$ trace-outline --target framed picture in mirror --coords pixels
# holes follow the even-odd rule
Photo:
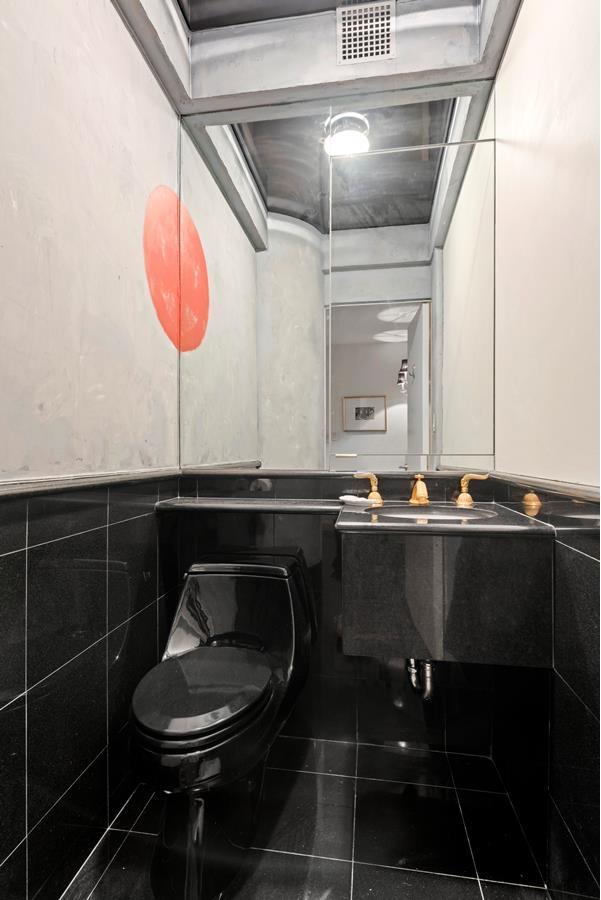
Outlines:
[[[343,398],[343,431],[382,432],[387,432],[387,409],[386,396],[348,396]]]

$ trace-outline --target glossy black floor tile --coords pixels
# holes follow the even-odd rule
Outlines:
[[[309,678],[290,717],[281,732],[287,735],[324,740],[355,741],[356,735],[355,686],[354,680],[335,677],[314,676]]]
[[[114,630],[108,637],[108,708],[109,738],[119,733],[128,720],[130,703],[135,689],[141,679],[157,662],[157,615],[156,602]]]
[[[29,499],[29,516],[28,543],[30,547],[36,544],[56,539],[106,525],[107,521],[107,496],[108,492],[106,488],[87,489],[59,492],[36,496]]]
[[[74,782],[82,771],[100,752],[106,744],[106,643],[102,640],[30,690],[28,696],[28,794],[30,827],[36,824],[42,816]]]
[[[22,498],[5,498],[0,498],[0,555],[25,548],[26,538],[27,499]]]
[[[139,832],[157,835],[160,833],[163,814],[168,797],[161,793],[153,793],[152,797],[144,806],[141,812],[135,819],[132,829]]]
[[[26,555],[24,551],[0,557],[0,707],[25,690],[25,585]]]
[[[450,753],[448,757],[456,787],[461,788],[504,793],[504,788],[493,761],[485,757],[455,754]]]
[[[534,886],[543,885],[541,876],[508,798],[504,795],[464,790],[459,790],[459,796],[463,814],[469,836],[478,874],[483,879],[509,882]]]
[[[447,788],[408,784],[359,780],[357,786],[355,837],[355,861],[438,873],[476,877],[455,790]]]
[[[327,900],[350,900],[351,864],[347,862],[320,859],[282,853],[251,851],[239,876],[227,895],[228,900]]]
[[[23,900],[26,896],[26,867],[27,863],[26,854],[26,845],[24,841],[0,866],[0,896],[5,900]]]
[[[596,710],[599,706],[599,594],[600,572],[599,562],[557,543],[555,553],[555,653],[554,664],[556,669],[590,709]]]
[[[450,768],[444,753],[394,747],[375,747],[360,745],[358,756],[358,777],[371,778],[436,786],[452,786]]]
[[[156,844],[156,837],[130,832],[123,841],[113,835],[111,839],[119,847],[112,858],[109,866],[96,886],[92,894],[91,900],[136,900],[153,900],[156,896],[152,886],[152,861]],[[70,896],[67,900],[76,900]]]
[[[146,481],[117,484],[109,488],[109,524],[153,512],[155,504],[158,500],[158,481]]]
[[[448,877],[426,873],[368,865],[354,865],[353,900],[407,900],[482,900],[477,881],[458,877]]]
[[[538,888],[526,887],[520,884],[501,884],[500,882],[488,881],[481,881],[483,895],[485,900],[549,900],[549,895],[544,888]]]
[[[81,776],[64,796],[28,835],[28,870],[29,898],[58,898],[76,873],[85,859],[102,837],[106,823],[106,757],[103,753]]]
[[[106,592],[107,588],[106,541],[106,530],[100,529],[34,547],[28,551],[28,685],[34,684],[87,648],[106,633]]]
[[[0,711],[0,734],[2,738],[0,746],[0,862],[8,856],[25,836],[26,817],[25,800],[25,769],[26,765],[25,752],[25,699],[21,696]]]
[[[268,767],[297,771],[309,771],[317,773],[355,776],[356,748],[355,743],[346,743],[289,737],[280,737],[275,742],[270,752],[267,763]]]
[[[411,689],[403,673],[397,684],[388,683],[384,678],[376,680],[358,680],[357,685],[357,701],[358,739],[360,743],[388,745],[396,745],[400,742],[415,749],[444,750],[444,716],[441,693],[436,694],[432,701],[426,704]]]
[[[539,889],[517,885],[488,882],[481,882],[484,900],[549,900],[549,895],[545,889]]]
[[[255,844],[258,849],[270,849],[347,860],[351,859],[353,820],[353,779],[326,775],[318,775],[268,770],[265,775],[264,790],[259,816],[259,823]]]
[[[110,631],[157,598],[157,523],[154,515],[148,515],[110,526],[108,532],[108,624]]]

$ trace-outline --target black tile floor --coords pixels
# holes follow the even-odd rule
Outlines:
[[[493,763],[485,757],[281,736],[272,749],[265,778],[259,829],[240,878],[226,896],[230,900],[412,900],[549,900],[542,878]],[[62,900],[155,900],[150,882],[150,866],[160,822],[162,799],[143,785],[137,789],[65,893]]]

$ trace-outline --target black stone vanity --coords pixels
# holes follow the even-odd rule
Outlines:
[[[472,509],[463,510],[448,502],[419,507],[384,503],[383,507],[364,510],[344,508],[335,524],[342,537],[343,647],[345,654],[387,659],[395,656],[502,665],[551,666],[552,657],[552,610],[553,530],[549,526],[497,503],[478,503]]]

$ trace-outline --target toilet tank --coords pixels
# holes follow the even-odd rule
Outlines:
[[[295,557],[261,554],[242,554],[238,556],[213,556],[193,565],[188,571],[167,643],[163,659],[181,655],[199,647],[213,644],[245,646],[265,651],[285,678],[289,673],[296,658],[309,652],[311,631],[310,601],[301,570],[302,562]]]

